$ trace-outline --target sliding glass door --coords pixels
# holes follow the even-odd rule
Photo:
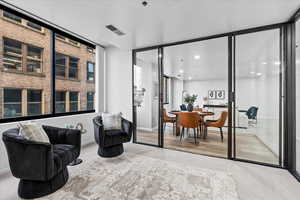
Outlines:
[[[269,30],[239,35],[234,37],[235,52],[234,50],[235,60],[234,78],[235,98],[235,110],[233,111],[235,116],[234,127],[234,157],[238,159],[247,160],[255,162],[264,163],[275,165],[279,165],[281,158],[281,144],[282,138],[281,129],[281,111],[282,107],[281,100],[281,78],[282,68],[280,56],[280,29]]]
[[[134,142],[153,145],[158,146],[160,145],[160,119],[159,114],[160,108],[160,80],[161,70],[159,53],[159,49],[153,49],[151,50],[134,52],[133,79],[133,88],[134,102],[133,111],[135,126]]]

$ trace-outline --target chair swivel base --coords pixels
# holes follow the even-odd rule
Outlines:
[[[26,199],[33,199],[45,196],[55,192],[56,191],[62,187],[67,183],[69,177],[67,168],[63,169],[63,170],[50,180],[46,181],[34,181],[21,179],[19,183],[18,192],[18,194],[21,198]]]
[[[123,144],[118,144],[120,145],[116,145],[102,148],[100,146],[98,149],[98,155],[102,157],[115,157],[121,155],[124,151]]]

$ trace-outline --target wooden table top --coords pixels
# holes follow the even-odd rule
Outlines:
[[[191,112],[196,112],[197,113],[201,116],[211,116],[215,114],[212,112],[205,112],[193,111]],[[171,114],[178,115],[182,112],[189,112],[187,111],[170,111],[169,113]]]

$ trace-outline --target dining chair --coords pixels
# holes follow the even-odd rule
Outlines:
[[[181,142],[183,135],[184,137],[184,131],[186,127],[189,131],[189,128],[192,128],[194,131],[194,135],[195,145],[197,142],[197,137],[199,129],[198,130],[200,123],[199,125],[200,118],[199,114],[196,112],[181,112],[179,116],[179,123],[182,128],[180,136],[180,140]],[[197,129],[197,134],[196,132]]]
[[[166,124],[168,123],[172,123],[173,127],[173,135],[175,134],[176,124],[176,117],[172,117],[168,116],[165,108],[163,108],[163,120],[164,130],[165,132]]]
[[[222,111],[220,116],[218,120],[206,120],[204,123],[205,130],[204,133],[205,131],[205,136],[207,136],[208,128],[209,127],[215,127],[220,129],[221,139],[223,143],[223,133],[222,126],[223,128],[226,121],[228,114],[228,112],[226,111]]]
[[[180,105],[180,110],[183,111],[187,111],[187,108],[185,104],[181,104],[183,105]]]

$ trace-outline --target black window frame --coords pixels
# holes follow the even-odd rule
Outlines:
[[[30,116],[23,116],[11,118],[1,118],[0,123],[5,123],[21,121],[49,118],[64,116],[74,115],[88,113],[94,113],[96,110],[86,110],[74,112],[70,112],[58,113],[55,110],[55,84],[56,78],[55,71],[55,34],[58,34],[69,39],[79,43],[85,45],[90,48],[95,49],[97,48],[94,42],[78,34],[52,23],[33,14],[29,12],[13,6],[12,7],[8,7],[0,3],[0,8],[3,12],[7,12],[11,14],[31,22],[49,30],[51,35],[50,41],[50,47],[51,45],[49,56],[50,56],[51,76],[51,89],[50,87],[51,93],[51,106],[50,113],[46,114]]]

